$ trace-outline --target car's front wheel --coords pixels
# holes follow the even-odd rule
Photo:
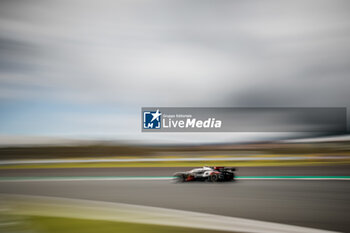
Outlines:
[[[175,177],[175,181],[178,183],[180,183],[185,182],[185,178],[186,179],[184,175],[178,175]]]
[[[219,178],[218,174],[213,174],[210,176],[210,180],[213,182],[218,182]]]

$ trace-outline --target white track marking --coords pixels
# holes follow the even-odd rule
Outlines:
[[[50,178],[46,177],[47,178],[42,177],[44,178],[21,178],[15,179],[17,178],[4,179],[0,179],[0,182],[37,182],[65,181],[134,181],[151,180],[149,181],[158,180],[171,180],[174,178],[170,177],[75,177],[68,177],[66,178],[62,177],[58,178],[54,177]]]
[[[171,209],[127,204],[108,202],[63,198],[38,196],[16,195],[0,195],[1,199],[5,201],[9,206],[15,206],[14,213],[25,215],[60,217],[100,220],[117,221],[136,223],[151,224],[171,226],[195,228],[211,230],[231,231],[238,232],[267,233],[299,233],[303,232],[316,233],[330,233],[331,231],[322,230],[304,227],[261,221],[232,217]]]
[[[275,177],[277,178],[271,177],[272,178],[262,177],[256,177],[250,178],[246,177],[244,178],[237,178],[237,180],[350,180],[350,178],[334,177],[319,177],[315,178],[313,177],[309,177],[291,178],[281,178]]]

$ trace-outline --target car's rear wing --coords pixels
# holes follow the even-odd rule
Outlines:
[[[224,170],[229,171],[236,171],[236,168],[232,167],[225,167]]]
[[[224,171],[235,171],[236,169],[237,168],[229,167],[219,167],[218,166],[214,167],[215,170]]]

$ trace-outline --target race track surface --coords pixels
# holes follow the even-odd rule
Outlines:
[[[159,180],[153,181],[149,180],[97,181],[88,180],[84,181],[46,181],[24,182],[0,182],[0,193],[42,195],[126,203],[210,213],[222,215],[289,224],[345,232],[350,232],[350,223],[349,219],[350,207],[350,181],[320,180],[245,180],[229,183],[191,183],[177,184],[167,180]],[[19,170],[8,172],[1,171],[1,176],[17,175],[21,176],[25,174],[46,176],[63,175],[72,176],[76,175],[103,176],[109,175],[122,176],[142,175],[147,176],[169,176],[175,171],[181,170],[181,168],[161,168],[156,169],[142,168],[138,169],[128,168],[104,168],[100,169],[55,169],[31,170]],[[349,166],[329,167],[277,168],[273,169],[257,168],[243,168],[239,169],[238,175],[243,176],[249,175],[253,176],[260,175],[349,175]]]
[[[182,171],[187,171],[193,169],[190,167],[137,167],[133,168],[125,167],[119,167],[115,168],[59,168],[37,169],[8,169],[0,170],[0,177],[3,176],[172,176],[175,172]],[[240,176],[350,176],[350,165],[338,165],[336,166],[306,166],[296,167],[292,166],[280,167],[241,167],[237,168],[237,175]]]

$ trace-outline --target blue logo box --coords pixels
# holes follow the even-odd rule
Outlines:
[[[161,114],[158,109],[157,111],[144,111],[143,114],[143,128],[146,129],[160,129],[161,127]]]

